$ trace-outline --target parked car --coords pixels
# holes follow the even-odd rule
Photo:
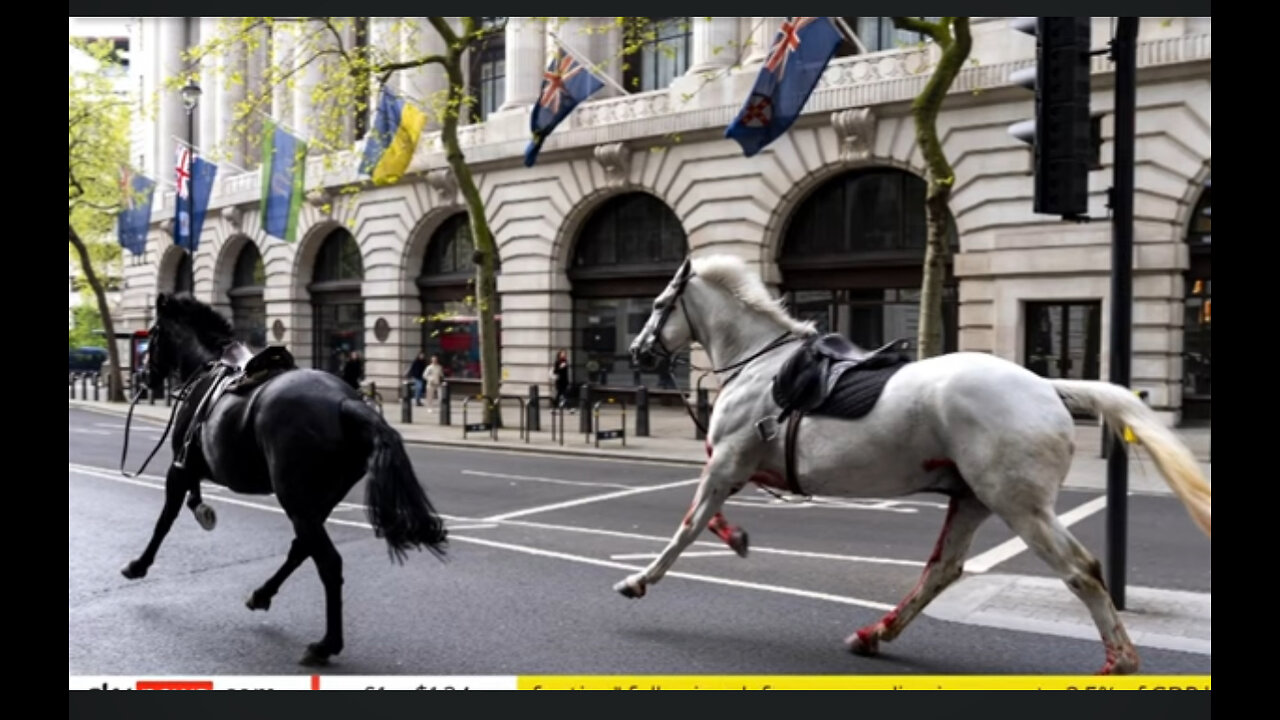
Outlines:
[[[106,349],[97,347],[81,347],[79,348],[69,349],[69,373],[78,372],[98,373],[108,358],[108,353]]]

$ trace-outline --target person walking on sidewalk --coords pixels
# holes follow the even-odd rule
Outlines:
[[[431,401],[438,401],[440,395],[439,390],[444,380],[443,368],[440,363],[438,356],[433,355],[429,365],[427,365],[424,374],[425,380],[428,391],[428,399]],[[429,411],[430,412],[434,410],[433,406]]]
[[[555,391],[553,405],[562,408],[568,403],[569,370],[566,350],[560,349],[550,371],[550,376],[553,380]]]
[[[424,374],[427,367],[427,363],[425,357],[425,353],[419,352],[405,376],[414,382],[414,396],[418,407],[423,406],[424,386]]]
[[[365,377],[363,360],[362,360],[358,351],[353,350],[342,369],[342,376],[347,383],[356,390],[360,390],[360,383]]]

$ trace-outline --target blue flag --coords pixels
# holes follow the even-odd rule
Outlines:
[[[262,171],[262,197],[261,202],[262,228],[265,233],[289,242],[295,242],[304,189],[307,149],[306,143],[278,126],[273,120],[267,118],[264,128]]]
[[[178,147],[177,178],[176,186],[174,239],[176,244],[186,249],[193,254],[197,251],[203,222],[212,192],[217,166],[202,159],[186,147]]]
[[[125,166],[122,170],[122,192],[123,196],[122,209],[117,217],[119,244],[136,256],[144,254],[151,217],[152,205],[156,183],[143,175],[135,173]]]
[[[841,36],[829,17],[788,17],[784,22],[775,39],[755,84],[741,111],[725,130],[725,137],[738,141],[747,157],[753,156],[784,133],[795,121],[842,40]]]
[[[526,149],[524,163],[526,167],[532,167],[536,162],[537,156],[546,137],[572,112],[575,107],[604,86],[603,82],[562,48],[557,47],[556,52],[544,74],[541,95],[531,114],[531,128],[533,137]]]

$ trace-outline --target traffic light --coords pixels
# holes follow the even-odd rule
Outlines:
[[[1088,203],[1088,172],[1094,164],[1095,126],[1090,113],[1091,17],[1030,17],[1016,19],[1010,24],[1014,29],[1036,37],[1036,67],[1014,72],[1010,77],[1011,83],[1035,91],[1035,118],[1010,125],[1008,132],[1034,148],[1034,212],[1059,216],[1070,219],[1086,216]]]

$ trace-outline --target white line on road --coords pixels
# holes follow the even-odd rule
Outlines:
[[[610,488],[624,490],[633,489],[637,486],[614,483],[610,483],[587,481],[577,481],[554,478],[518,475],[463,469],[461,474],[490,478],[537,482],[584,487],[591,487]]]
[[[519,517],[547,512],[644,493],[665,490],[700,483],[700,478],[692,479],[662,484],[631,488],[626,490],[525,509],[484,518],[485,521],[503,521]]]
[[[69,428],[69,432],[74,433],[96,435],[110,435],[111,433],[105,430],[100,430],[81,428]]]
[[[978,555],[964,563],[964,571],[974,573],[984,573],[1024,551],[1028,547],[1022,539],[1015,537]],[[1059,520],[1064,526],[1068,527],[1102,510],[1106,505],[1106,495],[1101,495],[1059,516]]]
[[[149,425],[135,424],[130,431],[155,432],[162,432],[164,427],[156,425]],[[122,424],[104,423],[93,423],[97,427],[115,430],[124,430],[126,426]]]
[[[712,550],[710,551],[685,551],[680,554],[680,558],[733,556],[737,554],[731,550]],[[614,560],[652,560],[660,557],[660,553],[632,553],[630,554],[616,554],[609,556]]]
[[[791,550],[777,548],[752,546],[749,552],[754,553],[823,560],[916,567],[922,567],[926,564],[921,561],[815,552]],[[502,524],[540,529],[561,531],[612,537],[660,542],[669,542],[671,538],[618,531],[516,520],[508,520]],[[706,547],[722,547],[722,543],[714,541],[694,541],[694,545]]]
[[[884,611],[892,610],[892,605],[850,597],[811,591],[783,586],[749,582],[692,573],[668,572],[667,576],[707,583],[826,601]],[[537,556],[570,561],[577,563],[637,572],[643,568],[612,561],[540,549],[527,546],[451,534],[450,540],[459,541]],[[78,468],[70,463],[72,472],[157,489],[154,484],[111,475],[91,468]],[[281,509],[225,497],[217,497],[210,499],[262,510],[283,513]],[[369,524],[355,521],[329,519],[329,522],[348,526],[372,529]]]

